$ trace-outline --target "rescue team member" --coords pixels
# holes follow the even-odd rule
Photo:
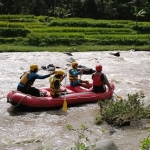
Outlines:
[[[69,70],[69,75],[70,85],[73,86],[82,86],[86,88],[89,88],[90,86],[88,81],[84,80],[78,79],[78,75],[82,75],[82,74],[84,70],[85,69],[81,69],[80,71],[77,70],[78,66],[78,63],[76,62],[72,62],[72,69]]]
[[[51,96],[55,98],[60,96],[61,94],[61,92],[65,92],[67,90],[65,89],[63,90],[60,88],[62,80],[65,78],[66,74],[65,75],[64,71],[60,70],[56,70],[55,73],[55,75],[49,78],[51,79],[49,79],[50,85],[50,92]]]
[[[92,75],[93,85],[93,91],[96,93],[101,92],[105,92],[106,90],[106,86],[105,86],[106,84],[111,91],[112,89],[105,74],[104,74],[100,71],[102,71],[102,65],[98,64],[97,66],[96,64],[96,72]]]
[[[38,70],[38,65],[36,64],[32,64],[30,67],[30,71],[25,72],[20,78],[20,83],[18,85],[17,90],[22,92],[26,94],[31,94],[29,95],[40,97],[40,90],[34,87],[31,86],[33,85],[35,80],[38,79],[44,79],[49,77],[56,72],[52,72],[51,74],[44,75],[42,76],[37,74]]]

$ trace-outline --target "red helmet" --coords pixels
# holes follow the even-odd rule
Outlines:
[[[98,64],[97,66],[96,64],[96,71],[102,71],[102,65]]]

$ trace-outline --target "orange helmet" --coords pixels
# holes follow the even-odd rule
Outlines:
[[[96,71],[102,71],[102,65],[98,64],[97,66],[96,64]]]

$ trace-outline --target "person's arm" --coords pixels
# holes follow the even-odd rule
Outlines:
[[[94,75],[93,73],[92,76],[92,80],[94,76]]]
[[[76,76],[82,73],[82,71],[81,70],[76,72],[75,70],[74,72],[73,68],[70,72],[72,75]]]
[[[67,78],[67,74],[65,74],[61,77],[60,82],[62,82],[62,81],[66,76]]]
[[[106,76],[107,75],[102,74],[104,75],[104,79],[103,83],[107,85],[110,90],[112,90],[112,89]]]
[[[34,75],[36,79],[44,79],[49,77],[55,73],[55,71],[51,73],[46,75],[40,75],[35,73]]]

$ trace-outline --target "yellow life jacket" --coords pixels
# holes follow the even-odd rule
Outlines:
[[[79,72],[75,69],[73,68],[69,70],[69,78],[70,82],[73,82],[78,81],[78,75],[76,75],[76,76],[71,74],[71,72],[70,74],[71,70],[74,70],[75,72]]]
[[[29,85],[29,86],[33,85],[34,81],[33,82],[28,80],[28,74],[29,76],[30,72],[25,72],[20,78],[20,83],[22,83],[24,85]]]
[[[54,85],[55,81],[59,80],[57,81],[59,81],[59,90],[60,88],[60,79],[57,79],[54,75],[53,77],[51,77],[49,78],[50,86],[50,94],[53,96],[59,94],[59,92],[55,92],[54,89],[55,88]]]

